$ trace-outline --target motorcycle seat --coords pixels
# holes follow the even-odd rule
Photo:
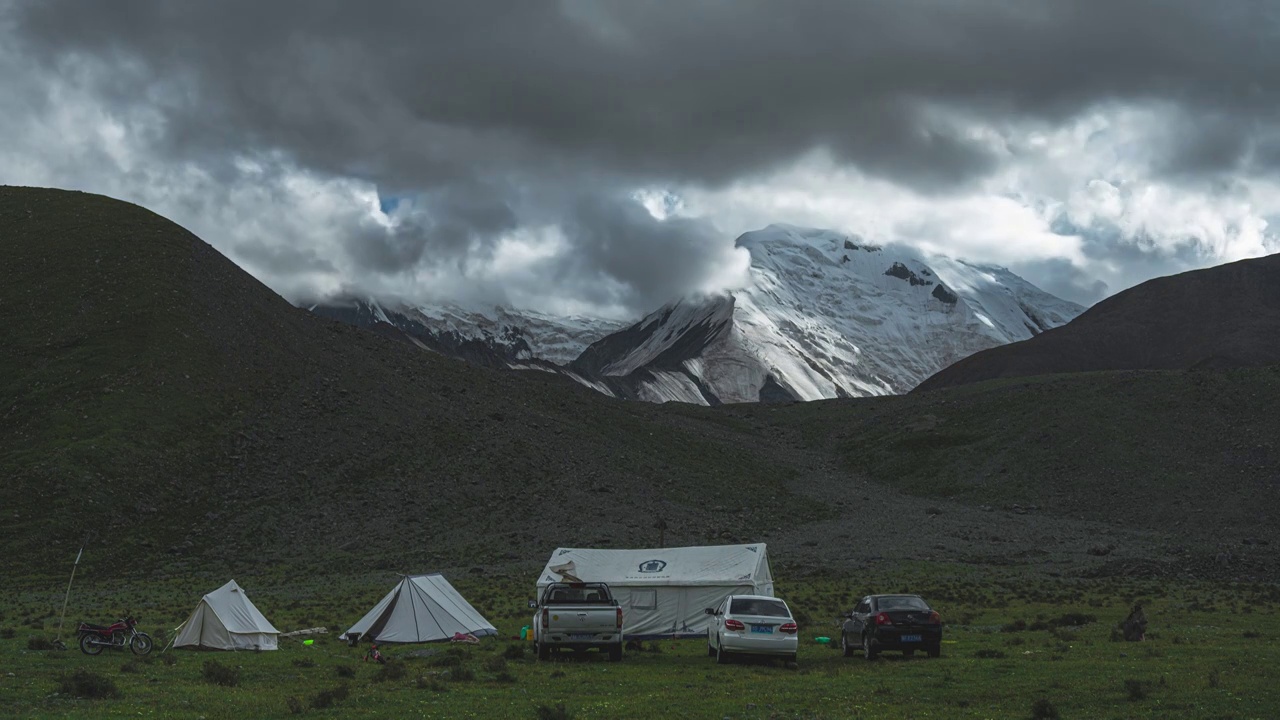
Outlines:
[[[84,623],[82,622],[80,626],[82,628],[92,630],[105,630],[109,627],[90,623]]]

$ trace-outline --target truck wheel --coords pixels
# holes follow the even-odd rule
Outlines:
[[[538,661],[546,661],[550,659],[550,649],[545,643],[536,643]]]
[[[940,657],[940,646],[936,647],[930,647],[927,651],[928,657],[932,658],[936,658]]]
[[[608,651],[609,657],[609,661],[614,662],[621,662],[623,655],[623,647],[621,644],[617,644],[610,647]]]

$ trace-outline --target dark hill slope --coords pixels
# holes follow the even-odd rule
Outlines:
[[[1280,363],[1280,254],[1151,280],[1102,301],[1066,325],[1043,333],[1031,339],[980,352],[949,366],[922,383],[916,390],[925,391],[997,378],[1111,370],[1159,369],[1183,369],[1195,367],[1242,367]]]
[[[745,496],[778,500],[715,524],[716,530],[746,534],[746,528],[813,514],[813,505],[788,496],[781,484],[791,472],[712,422],[690,419],[651,405],[615,402],[552,375],[490,372],[295,309],[195,236],[147,210],[100,196],[44,189],[0,188],[0,326],[6,330],[0,366],[0,497],[5,532],[0,539],[0,566],[35,567],[91,530],[120,557],[198,557],[207,564],[251,557],[262,560],[394,557],[395,567],[429,567],[444,560],[479,563],[509,553],[539,557],[556,544],[652,542],[659,516],[673,527],[667,539],[697,541],[709,530],[704,500],[713,489],[732,483]]]
[[[665,519],[667,544],[768,540],[779,568],[799,562],[829,569],[878,558],[1030,563],[1059,570],[1113,562],[1084,552],[1102,536],[1114,536],[1126,561],[1146,557],[1180,568],[1210,567],[1219,541],[1259,553],[1244,566],[1249,574],[1275,574],[1280,480],[1280,373],[1270,367],[1227,371],[1085,374],[1046,380],[1002,381],[904,397],[712,409],[617,402],[550,374],[490,372],[294,308],[185,230],[141,208],[94,195],[0,187],[0,329],[0,577],[64,571],[86,531],[97,533],[87,557],[97,574],[201,571],[225,577],[251,565],[274,564],[294,573],[359,569],[427,570],[503,562],[538,563],[556,545],[640,546],[656,543],[655,521]],[[1037,505],[1027,516],[979,510],[978,506]],[[1240,541],[1271,537],[1270,547]],[[1191,555],[1165,553],[1184,545]]]

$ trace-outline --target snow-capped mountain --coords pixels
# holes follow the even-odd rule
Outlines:
[[[384,304],[372,299],[339,299],[309,307],[313,313],[359,326],[399,333],[403,338],[428,349],[490,366],[520,368],[548,365],[552,367],[567,365],[592,343],[626,326],[624,322],[589,316],[558,317],[532,311],[504,307],[466,308],[454,304],[430,305]]]
[[[1007,270],[936,257],[927,262],[905,249],[872,245],[837,232],[780,225],[741,235],[736,244],[751,252],[750,283],[742,289],[699,299],[683,299],[665,306],[630,327],[592,344],[570,367],[580,375],[602,379],[615,393],[651,401],[680,401],[707,404],[795,399],[799,400],[904,393],[940,369],[979,350],[1027,338],[1069,321],[1085,309],[1044,292]]]

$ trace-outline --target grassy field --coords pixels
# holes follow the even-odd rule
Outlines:
[[[1280,659],[1280,592],[1273,586],[1187,584],[1177,586],[1139,581],[1065,579],[945,566],[914,565],[887,569],[850,581],[817,576],[782,582],[778,593],[790,600],[803,628],[798,670],[771,661],[716,666],[700,641],[647,643],[618,664],[570,656],[548,663],[535,662],[525,643],[509,640],[526,621],[529,574],[495,578],[453,573],[454,582],[498,627],[503,637],[460,649],[446,645],[394,647],[386,667],[360,662],[365,648],[349,648],[331,633],[308,648],[296,640],[281,640],[281,652],[212,653],[168,650],[140,660],[114,651],[90,658],[76,651],[32,650],[56,631],[57,587],[0,594],[0,713],[21,717],[166,717],[215,718],[312,716],[410,717],[619,718],[631,717],[788,718],[911,717],[972,718],[1271,718],[1280,714],[1280,691],[1272,681]],[[833,618],[866,591],[918,589],[941,611],[948,627],[942,659],[887,657],[869,663],[813,641],[814,636],[836,636]],[[321,625],[343,630],[392,585],[390,576],[297,578],[272,573],[237,579],[281,630]],[[147,583],[85,581],[74,593],[73,620],[92,607],[130,609],[159,637],[183,620],[200,596],[224,579],[201,576]],[[1112,629],[1138,599],[1144,601],[1151,622],[1146,643],[1115,642]],[[92,695],[94,678],[114,687],[113,697],[76,699],[62,683],[83,668],[93,675],[78,691]]]

